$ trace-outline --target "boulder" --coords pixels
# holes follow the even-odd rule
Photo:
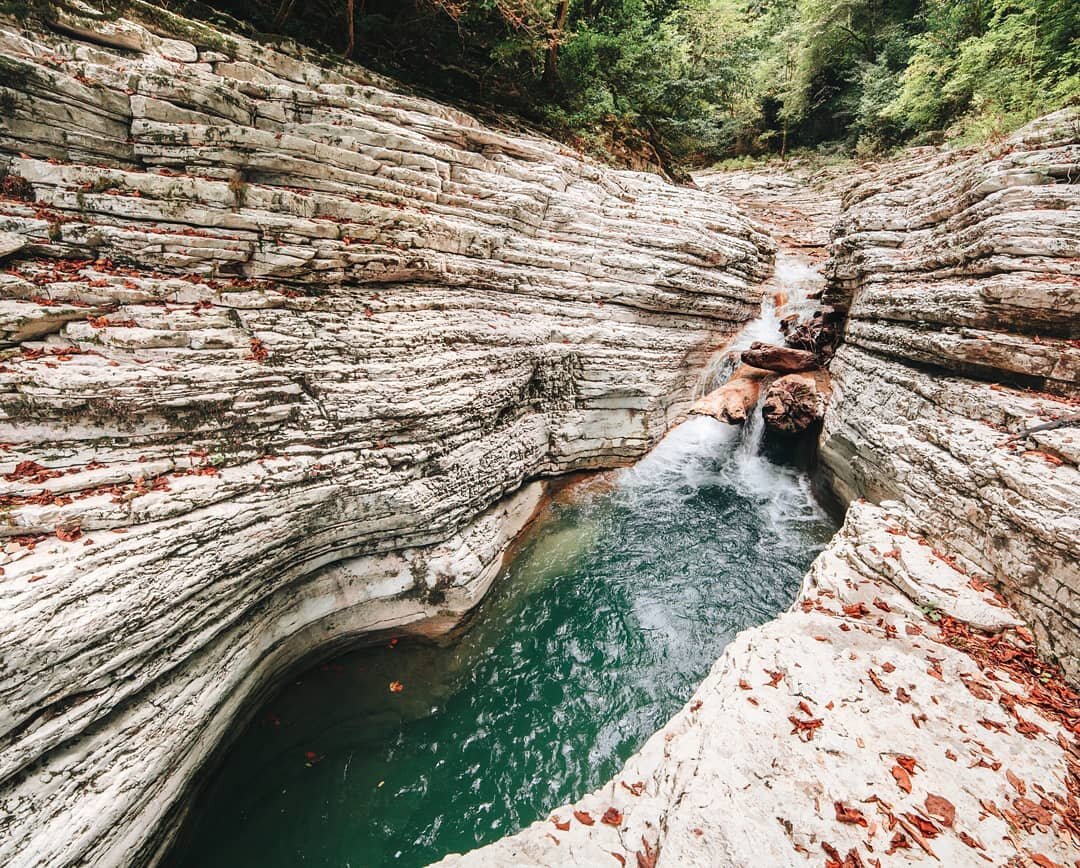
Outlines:
[[[763,384],[774,375],[768,371],[744,364],[739,366],[724,385],[695,402],[688,411],[692,414],[710,416],[722,422],[736,424],[743,424],[759,399]]]
[[[741,359],[744,364],[776,373],[787,374],[813,370],[821,366],[818,357],[814,352],[758,342],[754,342],[751,347],[742,353]]]
[[[763,402],[762,411],[765,422],[770,429],[786,433],[801,433],[823,420],[831,391],[829,373],[823,370],[783,375],[770,383]]]

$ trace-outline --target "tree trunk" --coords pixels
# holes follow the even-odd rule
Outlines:
[[[557,84],[558,72],[558,55],[559,47],[568,14],[569,0],[560,0],[557,4],[555,18],[548,44],[547,52],[543,74],[543,81],[548,90],[554,90]]]
[[[355,0],[346,0],[347,22],[348,39],[345,54],[345,58],[351,58],[355,48]]]
[[[278,10],[273,20],[273,26],[276,30],[283,26],[285,22],[288,18],[295,4],[295,0],[281,0]]]

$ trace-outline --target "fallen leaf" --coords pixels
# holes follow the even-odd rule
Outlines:
[[[891,770],[892,775],[900,789],[907,793],[911,793],[912,789],[909,773],[905,769],[898,765],[894,765]]]
[[[551,820],[557,829],[561,831],[569,831],[570,827],[570,820],[562,821],[557,818],[559,817],[552,815]]]
[[[602,816],[601,821],[604,824],[617,827],[623,822],[623,814],[614,807],[609,807]]]
[[[889,849],[886,850],[886,855],[891,855],[898,850],[905,849],[911,849],[911,843],[902,832],[896,832],[892,839],[891,838]]]
[[[858,825],[864,827],[868,827],[868,822],[863,814],[860,810],[845,805],[839,801],[835,801],[834,804],[835,815],[837,820],[843,823]]]
[[[1022,796],[1026,795],[1026,785],[1023,780],[1019,778],[1010,770],[1006,770],[1006,778],[1016,791]]]
[[[954,823],[956,810],[954,805],[947,799],[942,796],[934,794],[928,794],[925,801],[925,807],[928,814],[939,819],[946,827],[952,827]]]
[[[638,868],[655,868],[658,855],[658,851],[652,848],[646,839],[642,836],[642,844],[644,848],[644,854],[641,850],[636,852],[636,859]]]
[[[626,862],[625,857],[618,853],[611,851],[611,855],[622,865],[625,866]]]
[[[779,671],[765,670],[765,672],[771,677],[768,686],[776,688],[778,684],[783,678],[783,672]]]
[[[403,691],[404,685],[399,681],[394,681],[390,682],[389,687],[390,692],[395,693],[399,693]]]
[[[580,823],[587,826],[593,826],[596,822],[588,812],[574,810],[573,815],[578,821]]]
[[[890,690],[886,687],[877,675],[872,669],[868,669],[867,671],[871,681],[879,691],[885,694],[889,694]]]
[[[940,829],[933,823],[929,820],[913,812],[905,812],[904,819],[917,829],[920,834],[928,838],[932,838],[940,834]]]

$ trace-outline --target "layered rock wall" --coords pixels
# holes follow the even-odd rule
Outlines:
[[[829,485],[842,498],[897,499],[907,504],[928,538],[992,577],[1035,630],[1045,652],[1057,657],[1074,678],[1080,676],[1080,428],[1065,426],[1017,437],[1029,428],[1077,418],[1080,383],[1080,123],[1073,109],[1037,121],[1000,145],[967,154],[917,152],[908,159],[866,172],[843,195],[844,211],[835,231],[826,300],[849,310],[844,343],[831,366],[834,390],[821,441],[822,462]]]
[[[13,866],[114,865],[153,860],[174,822],[179,798],[251,697],[291,664],[348,638],[390,630],[444,631],[483,595],[510,541],[538,504],[537,476],[624,463],[642,453],[688,407],[697,368],[758,308],[772,244],[726,201],[645,176],[604,170],[541,138],[486,128],[465,114],[401,93],[357,67],[327,67],[146,8],[143,21],[65,14],[48,30],[0,24],[0,250],[6,258],[0,280],[0,431],[5,545],[0,594],[0,863]]]

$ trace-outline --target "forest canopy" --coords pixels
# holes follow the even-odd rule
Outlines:
[[[698,162],[833,143],[868,154],[908,142],[986,139],[1077,99],[1080,94],[1080,3],[1075,0],[309,0],[218,0],[212,5],[261,32],[285,34],[332,50],[426,88],[439,96],[514,111],[584,148],[600,152],[649,147],[674,162]],[[190,12],[191,3],[161,2]]]

